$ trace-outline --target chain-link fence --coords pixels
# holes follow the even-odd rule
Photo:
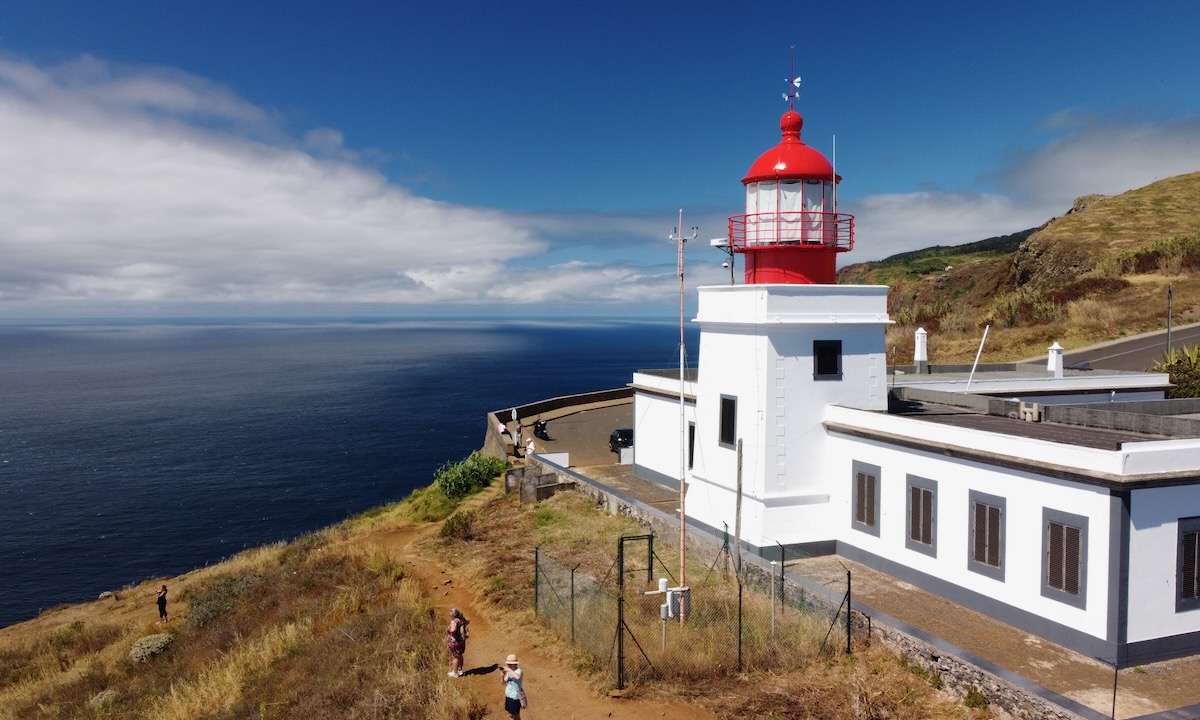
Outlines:
[[[769,574],[744,562],[739,575],[737,556],[726,547],[705,556],[696,548],[689,548],[688,586],[683,590],[674,570],[664,562],[659,552],[674,553],[660,544],[656,549],[654,535],[625,536],[616,541],[616,558],[611,569],[597,580],[543,551],[535,551],[535,608],[544,622],[594,660],[597,669],[611,669],[617,688],[649,678],[694,679],[749,670],[795,668],[820,652],[849,651],[848,633],[849,573],[844,588],[832,582],[820,598],[795,592],[785,596],[784,565],[772,564]]]

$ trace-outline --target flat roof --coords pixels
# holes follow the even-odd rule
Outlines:
[[[1122,443],[1175,439],[1179,437],[1050,422],[1027,422],[1019,419],[996,415],[961,407],[932,402],[909,400],[892,400],[887,413],[924,421],[963,428],[1004,434],[1103,450],[1120,450]]]
[[[661,368],[659,369],[640,369],[635,371],[635,374],[641,374],[678,381],[679,376],[679,372],[678,368]],[[696,382],[698,378],[698,368],[685,368],[684,376],[686,382]]]

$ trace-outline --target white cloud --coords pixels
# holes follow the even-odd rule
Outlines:
[[[504,290],[507,262],[542,253],[550,244],[535,219],[495,210],[460,206],[418,197],[367,168],[344,160],[342,134],[327,128],[308,133],[303,146],[248,138],[245,133],[189,121],[193,114],[235,122],[265,121],[270,115],[223,89],[183,76],[122,70],[90,59],[49,70],[0,59],[0,179],[0,299],[25,300],[296,302],[430,302],[504,297],[520,303],[546,294]],[[641,279],[627,269],[595,268],[607,277],[602,296],[620,298],[619,284]],[[577,279],[586,273],[571,266],[546,270]]]
[[[873,195],[841,207],[856,215],[856,250],[844,262],[859,262],[877,259],[896,253],[937,245],[961,244],[1018,231],[1039,225],[1061,210],[1057,207],[1046,203],[1021,202],[1002,195],[930,192]]]
[[[290,139],[275,114],[210,81],[173,70],[121,67],[88,56],[53,68],[0,58],[0,311],[70,302],[96,307],[129,304],[340,304],[532,304],[605,303],[670,308],[676,280],[673,268],[645,263],[671,263],[670,247],[647,250],[670,231],[674,214],[519,213],[433,201],[395,184],[360,160],[372,151],[352,150],[337,128],[316,128]],[[1064,210],[1074,196],[1088,192],[1116,192],[1166,175],[1200,168],[1200,122],[1099,127],[1069,112],[1051,122],[1068,134],[1002,171],[1012,195],[921,192],[871,196],[843,206],[858,215],[857,261],[934,244],[967,242],[1036,225]],[[691,284],[726,282],[718,254],[693,246]],[[701,243],[724,232],[725,216],[706,213],[687,219],[702,226]]]
[[[1050,115],[1046,122],[1055,127],[1072,127],[1068,134],[1019,157],[1004,170],[1001,177],[1006,187],[1016,196],[1056,204],[1065,210],[1077,196],[1091,193],[1116,194],[1171,176],[1200,170],[1200,119],[1193,118],[1166,122],[1114,122],[1097,120],[1066,111]]]

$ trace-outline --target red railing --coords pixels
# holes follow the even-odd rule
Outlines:
[[[854,216],[842,213],[811,211],[782,211],[730,216],[729,221],[729,246],[736,251],[764,249],[781,245],[818,248],[831,248],[839,252],[852,250],[854,243]]]

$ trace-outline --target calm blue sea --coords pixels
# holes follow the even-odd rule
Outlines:
[[[0,327],[0,627],[58,603],[94,598],[99,592],[149,577],[177,573],[223,558],[249,546],[295,536],[404,495],[430,480],[433,469],[446,459],[464,456],[482,443],[484,411],[557,395],[622,386],[636,367],[675,365],[677,330],[668,322],[566,322],[415,321],[330,324],[128,324],[105,326]]]

